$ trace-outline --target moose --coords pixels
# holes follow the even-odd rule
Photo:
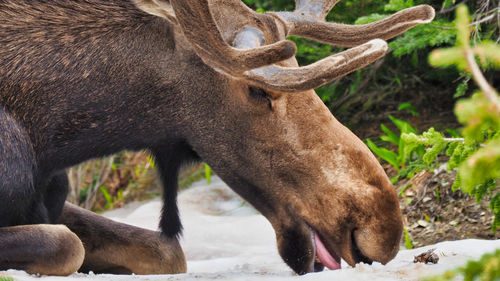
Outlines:
[[[303,274],[328,268],[339,269],[341,258],[354,267],[356,263],[389,262],[398,251],[403,225],[396,192],[378,161],[360,139],[338,122],[313,90],[377,60],[388,52],[387,40],[416,25],[431,21],[434,16],[433,7],[422,5],[400,11],[382,20],[364,25],[349,25],[326,22],[324,18],[339,0],[296,0],[296,11],[256,13],[238,0],[0,0],[0,202],[0,270],[13,269],[48,275],[67,275],[77,271],[148,274],[186,272],[186,261],[178,241],[182,228],[176,203],[178,170],[186,163],[203,160],[234,190],[265,216],[275,229],[279,254],[294,272]],[[115,222],[65,202],[69,186],[65,169],[88,159],[114,154],[123,150],[148,150],[154,157],[163,188],[163,205],[158,231],[151,231]],[[285,38],[292,34],[348,49],[307,66],[299,66],[295,57],[295,45]]]

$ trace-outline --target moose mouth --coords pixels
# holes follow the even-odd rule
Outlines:
[[[313,244],[315,255],[315,259],[313,259],[313,267],[315,272],[322,271],[326,267],[331,270],[336,270],[341,269],[341,258],[336,252],[331,249],[327,249],[319,234],[315,231],[311,229],[311,237]],[[355,241],[354,232],[350,236],[350,241],[348,241],[351,251],[352,258],[354,261],[354,263],[363,262],[369,264],[371,264],[373,261],[362,254]],[[351,266],[355,266],[352,263]]]
[[[315,259],[313,259],[314,272],[322,271],[326,265],[327,269],[334,270],[341,269],[341,258],[336,252],[327,250],[325,245],[316,231],[312,230],[311,233],[311,237],[313,244],[315,255]]]

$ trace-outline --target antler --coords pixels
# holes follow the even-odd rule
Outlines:
[[[380,39],[374,39],[364,44],[337,54],[328,57],[310,65],[302,67],[284,67],[276,65],[272,65],[259,68],[244,72],[244,77],[251,82],[263,88],[277,91],[286,92],[305,91],[319,87],[367,65],[377,60],[386,54],[388,47],[386,42]]]
[[[285,40],[264,46],[259,45],[252,49],[243,50],[234,48],[227,44],[222,36],[212,15],[209,3],[209,0],[171,0],[170,2],[175,12],[178,23],[180,24],[186,37],[191,43],[195,51],[205,63],[213,67],[218,68],[231,75],[237,76],[247,70],[278,62],[292,57],[295,53],[296,49],[293,42]]]
[[[323,22],[330,9],[340,0],[296,0],[296,10],[293,12],[279,12],[273,13],[285,22],[289,31],[287,35],[295,35],[304,37],[325,43],[337,46],[350,47],[359,45],[373,39],[378,38],[386,40],[390,39],[419,24],[431,22],[434,17],[435,13],[433,8],[427,5],[421,5],[400,11],[385,19],[371,23],[362,25],[351,25]]]
[[[325,22],[324,18],[339,0],[296,0],[296,8],[294,12],[257,13],[247,7],[239,0],[133,0],[143,11],[163,17],[180,25],[185,35],[198,55],[206,64],[231,76],[243,78],[251,83],[267,89],[285,92],[303,91],[316,88],[367,65],[384,56],[388,48],[386,42],[380,39],[389,39],[420,23],[430,22],[435,15],[432,7],[423,5],[403,10],[385,19],[365,25],[349,25]],[[295,45],[290,41],[280,40],[287,35],[297,35],[330,44],[355,48],[336,54],[305,67],[284,67],[272,64],[291,58],[295,53]],[[227,42],[233,42],[233,48]]]
[[[288,35],[297,35],[334,45],[347,46],[357,46],[343,52],[336,54],[304,67],[284,67],[276,65],[267,66],[243,72],[244,77],[250,82],[267,89],[285,92],[303,91],[319,87],[369,64],[384,56],[389,48],[384,40],[374,38],[389,39],[420,23],[430,22],[434,16],[434,11],[432,7],[423,5],[403,10],[383,20],[365,25],[348,25],[324,22],[325,17],[329,11],[339,0],[296,0],[296,10],[292,12],[284,12],[270,13],[285,25]],[[261,31],[254,28],[244,28],[238,34],[233,44],[238,48],[254,48],[261,45],[263,35],[258,33]]]

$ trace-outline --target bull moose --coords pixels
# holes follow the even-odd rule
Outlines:
[[[298,275],[324,268],[338,269],[342,258],[352,267],[359,262],[388,262],[397,254],[402,231],[402,219],[395,190],[377,160],[358,137],[337,121],[316,94],[314,89],[371,63],[385,55],[388,48],[385,41],[418,24],[432,21],[434,10],[426,5],[406,9],[380,21],[363,25],[348,25],[325,22],[324,17],[339,0],[296,0],[296,11],[257,13],[237,0],[0,0],[0,270],[13,268],[48,275],[66,275],[76,271],[150,274],[186,272],[186,261],[178,240],[182,229],[176,201],[178,170],[184,163],[202,160],[208,163],[225,182],[266,217],[275,229],[279,254]],[[154,156],[163,187],[163,205],[159,232],[145,230],[112,221],[65,202],[68,186],[66,168],[86,160],[128,150],[148,150]],[[307,66],[299,67],[295,58],[295,45],[285,38],[290,35],[301,36],[333,45],[351,48]]]

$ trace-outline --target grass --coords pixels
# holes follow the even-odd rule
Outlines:
[[[123,152],[116,155],[100,159],[91,160],[74,167],[68,170],[70,189],[68,201],[79,205],[87,209],[99,212],[124,206],[127,202],[145,200],[157,197],[161,195],[161,185],[158,179],[154,161],[147,152]],[[194,182],[203,179],[208,179],[211,174],[209,167],[203,164],[184,166],[179,175],[179,190],[186,189]]]
[[[191,186],[191,184],[202,179],[206,178],[207,170],[204,164],[199,164],[195,165],[186,167],[180,172],[179,177],[179,190],[182,190],[187,188]]]
[[[406,227],[404,229],[404,237],[406,249],[410,250],[413,249],[413,242],[410,236]]]
[[[146,152],[123,152],[106,158],[91,160],[74,167],[68,170],[68,175],[70,188],[68,201],[79,205],[87,209],[99,211],[120,207],[131,201],[142,200],[156,197],[160,195],[160,187],[154,167],[154,162]]]

